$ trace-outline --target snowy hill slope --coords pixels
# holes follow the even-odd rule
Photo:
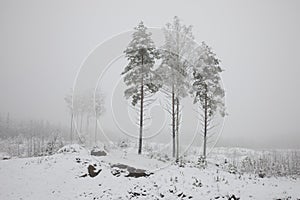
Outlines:
[[[219,165],[211,164],[205,169],[200,169],[196,167],[191,163],[181,167],[162,160],[137,155],[135,149],[130,147],[123,149],[113,148],[109,150],[108,155],[99,157],[91,156],[88,150],[83,148],[78,145],[65,147],[56,154],[51,156],[5,160],[0,160],[0,199],[6,200],[15,199],[65,199],[171,199],[194,199],[198,200],[203,199],[228,199],[233,195],[241,199],[300,199],[300,193],[299,188],[300,182],[300,178],[277,177],[261,178],[252,174],[231,174]],[[145,170],[147,176],[143,176],[138,178],[132,177],[128,177],[128,171],[120,166],[126,166],[134,169]],[[91,166],[100,173],[94,177],[89,176],[88,167]],[[228,152],[223,149],[218,152]]]

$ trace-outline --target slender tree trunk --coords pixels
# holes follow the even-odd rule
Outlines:
[[[88,134],[89,130],[89,115],[87,115],[86,120],[86,131]]]
[[[70,126],[71,124],[70,131],[70,139],[72,145],[73,142],[73,120],[74,114],[73,116],[73,111],[72,111],[71,115],[71,119]]]
[[[83,115],[82,112],[80,117],[81,117],[80,121],[81,119],[80,124],[80,134],[82,132],[82,128],[83,120]]]
[[[177,96],[176,101],[176,137],[177,135],[176,140],[176,147],[177,145],[176,152],[176,162],[179,162],[179,99]]]
[[[176,98],[174,94],[174,100],[173,100],[176,105],[176,109],[177,110],[173,112],[173,116],[174,124],[176,124],[173,131],[174,137],[173,135],[174,140],[173,142],[175,147],[175,134],[177,134],[176,147],[176,162],[180,161],[179,160],[179,131],[179,102],[178,95],[177,93]],[[179,63],[179,35],[177,31],[176,34],[176,60],[177,74],[179,71],[177,70],[180,70]],[[172,106],[174,110],[174,107],[175,105]],[[177,87],[176,89],[178,89]],[[173,81],[174,83],[174,80]],[[178,88],[178,85],[177,86]]]
[[[33,156],[36,156],[36,140],[37,139],[33,138]]]
[[[31,134],[30,145],[31,146],[30,150],[31,154],[30,152],[31,157],[33,154],[33,136]]]
[[[140,113],[140,130],[139,141],[138,154],[141,154],[142,152],[142,142],[143,126],[143,108],[144,92],[144,85],[143,78],[144,80],[143,73],[143,55],[142,58],[142,68],[141,72],[142,70],[141,86],[141,96]]]
[[[29,138],[27,138],[27,157],[30,157],[30,144],[29,146],[30,142],[29,144]]]
[[[173,144],[173,148],[172,155],[174,159],[175,155],[175,148],[176,150],[175,142],[175,138],[176,134],[175,131],[176,133],[175,126],[175,98],[174,83],[172,86],[172,132]]]
[[[79,128],[79,114],[75,112],[74,117],[75,118],[74,131],[75,135],[74,136],[74,140],[75,142],[77,137],[79,140],[79,134],[78,136]]]
[[[140,113],[140,128],[139,143],[138,154],[141,154],[142,152],[142,140],[143,124],[143,92],[144,94],[143,84],[141,87],[141,103],[140,110],[141,108]]]
[[[79,115],[80,114],[76,113],[76,131],[78,131],[79,123]]]
[[[94,140],[95,143],[95,147],[97,144],[97,114],[96,112],[95,119],[95,133],[94,138],[95,142]]]
[[[38,156],[40,156],[41,148],[41,142],[39,137],[38,140],[38,144],[37,142],[38,146],[37,145],[38,148]]]
[[[42,140],[41,149],[42,155],[44,155],[44,136],[42,136]]]
[[[87,113],[86,120],[86,135],[90,137],[87,138],[89,138],[89,142],[91,146],[92,144],[92,136],[89,132],[89,116]]]
[[[20,152],[20,145],[18,141],[17,146],[17,155],[19,158]]]
[[[203,143],[204,141],[203,148],[203,157],[206,158],[206,151],[207,135],[207,127],[208,117],[207,113],[208,109],[207,107],[208,107],[207,97],[207,93],[206,91],[205,97],[205,101],[204,116],[204,130],[203,141],[204,139]]]

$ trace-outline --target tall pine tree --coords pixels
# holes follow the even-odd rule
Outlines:
[[[193,40],[192,27],[181,24],[179,17],[175,16],[172,23],[167,23],[164,29],[165,43],[163,47],[162,56],[162,62],[161,66],[157,69],[157,73],[161,75],[162,79],[163,91],[171,101],[170,106],[167,108],[171,114],[172,120],[172,134],[173,148],[172,155],[176,158],[177,162],[179,158],[179,138],[180,116],[180,103],[181,99],[187,96],[187,92],[189,87],[188,75],[188,71],[189,65],[188,59],[190,56],[194,46]]]
[[[220,74],[222,70],[220,66],[220,61],[208,46],[203,42],[202,44],[196,51],[198,55],[196,57],[196,61],[193,68],[193,75],[192,92],[194,96],[194,103],[199,103],[200,109],[204,112],[199,116],[201,116],[200,121],[201,120],[203,127],[203,158],[206,159],[206,152],[208,136],[209,132],[213,127],[211,122],[215,114],[218,113],[223,117],[225,116],[225,112],[224,99],[225,93],[222,87],[221,83]]]
[[[144,122],[144,101],[146,93],[153,93],[157,92],[160,86],[159,84],[155,84],[155,80],[158,78],[153,69],[155,62],[155,60],[159,58],[159,54],[155,47],[154,43],[151,38],[151,33],[147,32],[147,27],[141,21],[136,28],[135,26],[135,31],[132,36],[132,39],[128,46],[124,52],[126,57],[129,62],[122,73],[124,76],[124,82],[128,87],[125,91],[125,96],[127,99],[131,97],[133,106],[139,105],[139,112],[140,116],[139,125],[140,130],[139,135],[139,139],[138,154],[142,153],[143,124]]]

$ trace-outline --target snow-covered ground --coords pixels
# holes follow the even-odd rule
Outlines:
[[[242,156],[250,154],[260,154],[251,150],[239,149],[217,148],[212,152],[206,169],[202,169],[196,166],[197,156],[191,154],[184,160],[184,166],[179,166],[172,163],[167,156],[152,154],[146,151],[144,155],[137,155],[135,147],[119,148],[107,148],[107,156],[91,156],[90,151],[77,145],[74,145],[63,148],[57,153],[51,156],[28,158],[16,158],[0,161],[0,200],[31,199],[53,199],[57,200],[78,199],[179,199],[194,199],[198,200],[203,199],[228,199],[233,195],[241,199],[300,199],[300,181],[299,177],[268,177],[260,178],[254,174],[229,173],[223,165],[223,159],[230,157],[229,152],[233,152]],[[147,176],[139,177],[128,177],[128,172],[120,167],[112,167],[117,164],[122,164],[129,167],[146,170]],[[101,170],[99,174],[94,177],[88,176],[88,166],[93,165],[96,171]]]

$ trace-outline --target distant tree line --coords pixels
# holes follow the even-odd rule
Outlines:
[[[54,124],[47,121],[41,120],[20,120],[14,119],[8,112],[6,115],[2,114],[0,116],[0,152],[5,152],[12,156],[25,157],[37,156],[44,155],[50,155],[63,145],[65,144],[68,139],[66,133],[66,129],[60,125]]]

